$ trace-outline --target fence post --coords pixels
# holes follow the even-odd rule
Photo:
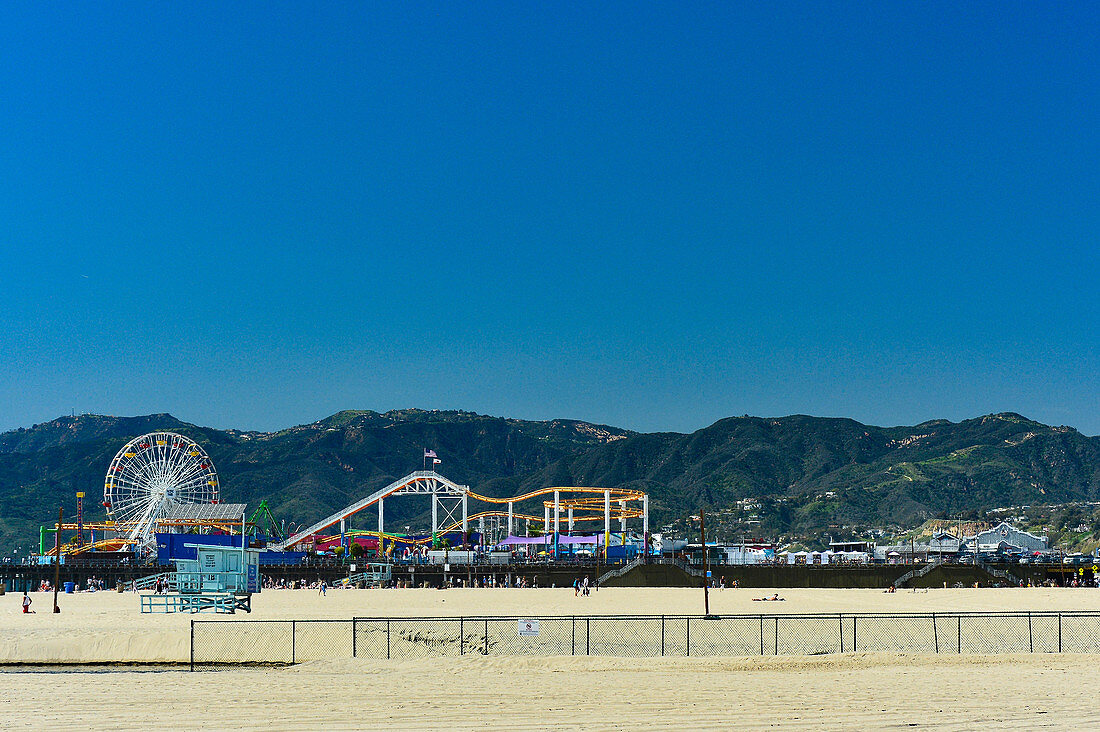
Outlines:
[[[763,656],[764,654],[764,619],[763,615],[759,615],[759,626],[760,634],[759,632],[760,642],[760,655]]]
[[[838,614],[840,637],[840,653],[844,653],[844,641],[843,634],[844,636],[843,616],[842,614]]]
[[[690,616],[686,618],[686,655],[690,657]]]
[[[357,621],[354,617],[352,620],[352,646],[353,658],[357,658]]]
[[[775,626],[775,655],[778,656],[778,639],[779,615],[774,616]]]
[[[484,621],[484,651],[483,655],[488,656],[488,639],[489,635],[488,630],[488,620],[487,617]]]
[[[957,649],[960,656],[962,652],[961,647],[961,615],[957,615],[958,630]]]
[[[590,655],[590,618],[586,618],[586,656]]]
[[[575,655],[575,633],[576,617],[572,615],[571,620],[571,655]]]
[[[391,641],[390,620],[386,620],[386,630],[387,650],[387,654],[385,658],[390,659],[391,655]]]
[[[195,621],[192,619],[190,623],[190,671],[194,672],[194,627]]]
[[[858,648],[857,623],[857,617],[853,615],[853,638],[852,653],[857,652]]]
[[[464,654],[464,617],[459,617],[460,625],[460,656]]]
[[[1029,652],[1034,654],[1033,640],[1032,619],[1031,612],[1028,612],[1029,638]]]
[[[938,655],[939,651],[938,636],[938,632],[936,614],[932,613],[933,632],[934,638],[935,647],[935,651]]]
[[[1060,611],[1058,614],[1058,652],[1061,653],[1062,651],[1062,615]]]
[[[292,645],[291,662],[292,664],[296,663],[296,621],[292,620],[291,622],[292,640]]]
[[[661,617],[661,656],[663,657],[665,654],[665,617],[663,614]]]

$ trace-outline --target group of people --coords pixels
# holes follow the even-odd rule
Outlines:
[[[84,591],[93,592],[105,590],[105,584],[103,579],[92,577],[84,581]],[[49,580],[43,579],[39,584],[37,588],[34,588],[30,591],[43,592],[52,592],[54,588],[52,584]]]
[[[450,576],[445,587],[502,588],[538,588],[538,581],[534,578],[530,579],[518,575],[511,577],[490,574],[475,577],[471,580],[458,576]],[[331,584],[324,580],[319,579],[312,582],[296,579],[292,580],[284,578],[275,579],[264,577],[262,585],[263,589],[306,589],[317,590],[321,594],[325,594],[322,590],[322,585],[327,589],[339,587],[346,589],[355,589],[355,584]],[[426,585],[403,580],[392,580],[385,585],[388,588],[407,588]]]
[[[589,578],[586,574],[583,578],[574,579],[573,587],[575,592],[575,596],[590,596],[590,585]]]

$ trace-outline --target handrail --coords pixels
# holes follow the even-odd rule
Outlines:
[[[617,568],[610,570],[599,577],[596,581],[598,585],[603,583],[604,581],[613,577],[621,577],[636,567],[642,565],[642,558],[638,557],[623,565]]]

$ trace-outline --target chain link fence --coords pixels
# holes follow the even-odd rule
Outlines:
[[[977,654],[1024,653],[1100,653],[1100,612],[882,614],[799,614],[704,616],[601,616],[406,618],[356,618],[348,620],[194,620],[191,624],[191,665],[258,664],[285,665],[320,659],[357,658],[410,660],[464,655],[539,656],[579,655],[629,657],[690,656],[813,655],[854,652]]]

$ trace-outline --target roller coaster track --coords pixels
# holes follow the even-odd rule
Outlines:
[[[469,498],[486,503],[499,505],[519,503],[558,493],[558,508],[603,511],[605,499],[621,504],[612,514],[617,518],[637,518],[643,515],[643,510],[623,505],[628,501],[643,501],[645,494],[640,491],[618,488],[556,486],[537,489],[517,496],[502,498],[487,496],[471,491],[468,486],[456,484],[434,471],[415,471],[335,513],[270,547],[275,550],[285,550],[298,544],[321,531],[391,495],[432,494],[444,498]],[[486,516],[508,516],[504,511],[489,511],[468,516],[464,522]],[[602,514],[574,516],[574,521],[596,520]],[[440,530],[451,532],[465,523],[460,521]],[[560,493],[581,494],[585,497],[561,499]],[[516,514],[511,515],[542,522],[542,517]],[[543,506],[554,506],[553,500],[543,500]]]
[[[503,498],[488,497],[468,490],[467,495],[472,498],[488,503],[502,504],[517,503],[532,499],[542,495],[552,494],[556,491],[575,493],[589,493],[602,495],[609,492],[612,500],[640,500],[645,496],[643,492],[626,489],[616,488],[579,487],[556,486],[538,489],[515,497]],[[597,499],[575,499],[582,501],[589,501]]]
[[[345,532],[347,536],[364,536],[373,537],[394,542],[423,545],[428,544],[432,541],[431,537],[412,539],[404,536],[373,530],[354,530]],[[467,524],[477,519],[487,517],[495,517],[506,518],[508,514],[502,511],[486,511],[472,514],[467,517]],[[532,515],[514,512],[512,515],[514,519],[520,520],[524,519],[534,521],[541,522],[544,518]],[[440,533],[447,533],[462,529],[463,521],[457,521],[448,526],[440,528]],[[574,522],[602,520],[603,516],[574,516]],[[318,536],[319,540],[326,543],[340,537],[336,535]],[[627,509],[627,518],[641,516],[641,512]],[[620,515],[617,511],[616,516]]]

